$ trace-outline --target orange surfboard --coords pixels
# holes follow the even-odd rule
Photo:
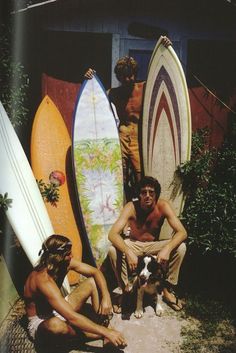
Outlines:
[[[70,185],[68,181],[69,176],[68,169],[70,158],[71,140],[63,119],[58,109],[49,96],[45,96],[40,105],[36,113],[33,124],[31,138],[31,161],[32,169],[37,180],[41,180],[47,184],[54,182],[58,185],[59,193],[59,201],[54,203],[46,202],[46,207],[54,229],[55,233],[67,236],[72,242],[72,253],[74,257],[81,260],[82,254],[82,246],[80,236],[74,215],[69,192],[68,185]],[[70,284],[76,284],[78,281],[78,274],[71,271],[68,275]]]

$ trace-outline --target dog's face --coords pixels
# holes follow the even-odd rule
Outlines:
[[[140,287],[144,287],[151,283],[158,285],[161,285],[161,283],[164,279],[164,272],[162,266],[158,263],[157,262],[155,257],[151,255],[147,255],[145,256],[139,257],[138,261],[137,270],[138,282]]]

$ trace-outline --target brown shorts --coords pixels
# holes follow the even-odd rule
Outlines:
[[[141,173],[140,156],[138,140],[138,125],[136,124],[132,124],[127,126],[124,125],[120,126],[119,131],[121,146],[122,157],[125,161],[128,160],[130,161],[136,173]]]

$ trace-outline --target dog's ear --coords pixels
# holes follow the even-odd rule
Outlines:
[[[162,277],[163,278],[165,278],[167,273],[168,266],[165,262],[165,264],[158,263],[158,270],[160,274]]]
[[[157,273],[159,265],[157,261],[157,258],[155,256],[151,256],[152,259],[150,264],[149,265],[150,270],[153,274]]]
[[[156,255],[152,255],[152,257],[155,261],[155,264],[156,268],[159,268],[160,264],[158,261],[158,256]]]
[[[143,267],[143,262],[144,256],[139,256],[138,258],[138,262],[136,270],[137,273],[140,273]]]
[[[158,255],[154,256],[155,255],[151,255],[156,259],[157,265],[158,266],[157,269],[161,271],[163,275],[163,277],[165,277],[167,272],[168,267],[168,263],[164,262],[166,263],[159,263],[158,260]]]

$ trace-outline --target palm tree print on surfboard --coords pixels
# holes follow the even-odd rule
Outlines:
[[[73,134],[73,152],[74,170],[80,207],[84,222],[84,231],[86,231],[96,264],[100,266],[106,255],[110,244],[108,240],[108,233],[111,227],[117,218],[123,205],[123,186],[122,163],[120,145],[118,131],[114,115],[105,91],[97,76],[92,79],[85,81],[80,90],[78,97],[74,115]]]

